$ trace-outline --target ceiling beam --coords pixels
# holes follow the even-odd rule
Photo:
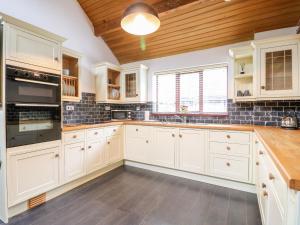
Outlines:
[[[212,0],[162,0],[152,5],[153,8],[158,12],[159,16],[163,16],[175,11],[179,9],[185,8],[200,3],[211,1],[214,1]],[[120,17],[110,20],[103,20],[99,23],[98,24],[94,24],[95,30],[95,35],[99,37],[100,36],[110,31],[115,31],[121,28],[120,24],[121,24],[122,15],[120,15]]]

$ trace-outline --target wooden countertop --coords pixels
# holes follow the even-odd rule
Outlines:
[[[260,141],[262,142],[281,174],[288,184],[289,188],[294,189],[300,191],[300,130],[285,130],[280,128],[268,127],[255,127],[255,132]]]
[[[124,124],[127,125],[158,126],[167,127],[192,128],[199,129],[229,130],[236,131],[254,131],[259,139],[265,147],[281,174],[288,184],[289,188],[294,189],[300,191],[300,130],[285,130],[280,128],[246,125],[234,125],[212,124],[190,124],[170,123],[166,123],[150,121],[129,121],[111,122],[112,121],[93,125],[64,126],[63,131],[72,131],[76,130],[93,128],[120,125]]]

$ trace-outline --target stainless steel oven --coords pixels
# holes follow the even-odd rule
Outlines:
[[[113,121],[124,120],[131,120],[132,118],[132,114],[131,116],[132,112],[129,110],[111,110],[111,116]]]
[[[61,84],[59,75],[52,74],[15,67],[7,66],[6,69],[6,133],[7,147],[12,147],[51,141],[61,139]]]
[[[27,103],[56,104],[60,104],[61,98],[60,79],[61,79],[59,75],[46,73],[37,71],[19,68],[18,67],[6,66],[6,102],[11,103]]]

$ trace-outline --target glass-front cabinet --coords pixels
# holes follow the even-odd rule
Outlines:
[[[122,101],[127,102],[147,102],[147,72],[148,68],[144,65],[137,65],[139,66],[131,67],[123,67],[122,70],[122,85],[123,83]]]
[[[299,85],[299,45],[300,37],[294,36],[289,36],[284,42],[283,40],[265,43],[260,43],[263,41],[258,41],[256,44],[256,49],[258,60],[257,72],[258,78],[258,86],[257,84],[258,97],[265,98],[272,98],[295,97],[300,96]]]

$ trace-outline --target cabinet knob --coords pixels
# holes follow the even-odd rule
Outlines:
[[[74,140],[76,137],[77,139],[77,135],[73,135]]]
[[[256,165],[259,166],[259,162],[256,162]]]
[[[138,94],[136,94],[136,97],[138,97]]]
[[[91,149],[91,146],[88,146],[88,149]]]
[[[137,132],[140,130],[136,129]]]
[[[259,143],[256,139],[255,142],[255,144],[258,144]]]
[[[264,183],[263,182],[261,186],[263,187],[261,188],[266,188],[266,184]]]
[[[113,129],[113,132],[116,132],[116,129]]]
[[[259,154],[262,155],[265,153],[263,151],[259,151]]]
[[[58,158],[59,156],[59,154],[55,154],[55,158]]]
[[[226,135],[226,136],[229,140],[231,137],[230,135]]]
[[[263,191],[263,196],[266,197],[268,196],[268,192],[267,191]]]
[[[179,137],[182,138],[183,137],[182,134],[179,134]]]
[[[172,137],[175,137],[175,134],[172,134]]]
[[[269,180],[275,180],[275,176],[271,173],[269,173]]]
[[[231,150],[231,149],[228,145],[226,149],[229,151]]]
[[[56,57],[53,59],[58,62],[60,60],[58,59],[60,58]]]
[[[229,168],[231,164],[228,162],[226,164]]]
[[[261,86],[261,89],[264,90],[265,88],[265,86]]]
[[[98,135],[98,132],[95,132],[94,135]]]
[[[86,148],[81,148],[82,151],[86,150],[84,149]]]
[[[110,144],[110,141],[108,141],[107,144]]]
[[[146,143],[149,143],[148,139],[147,141],[146,139]]]

